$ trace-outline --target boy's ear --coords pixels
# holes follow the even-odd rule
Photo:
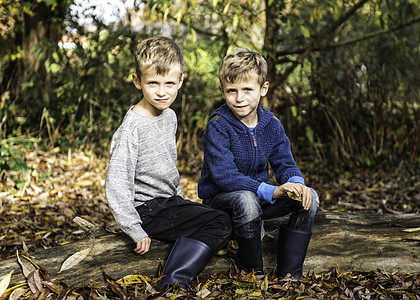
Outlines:
[[[132,76],[133,82],[135,86],[137,89],[141,89],[141,81],[135,73],[133,73]]]
[[[223,88],[220,84],[219,86],[219,90],[221,93],[223,98],[225,99],[224,90],[223,92]]]
[[[260,92],[261,97],[267,96],[265,95],[267,94],[269,87],[269,82],[267,81],[265,81],[262,86],[261,89],[261,94]]]
[[[180,89],[183,83],[185,76],[185,74],[182,74],[178,85],[178,89]]]

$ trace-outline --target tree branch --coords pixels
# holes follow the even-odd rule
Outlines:
[[[282,75],[278,77],[277,84],[281,85],[294,70],[297,66],[301,64],[305,58],[309,56],[314,49],[316,49],[320,42],[330,35],[334,31],[341,25],[346,21],[360,8],[370,0],[361,0],[356,4],[345,14],[340,18],[319,34],[319,36],[312,42],[310,46],[305,49],[300,55],[292,64]]]
[[[412,25],[420,21],[420,17],[417,17],[409,22],[401,24],[397,26],[390,28],[381,30],[368,34],[364,36],[347,40],[339,43],[327,45],[323,47],[317,47],[312,50],[315,51],[320,51],[332,49],[363,41],[382,35],[390,33]],[[303,53],[307,49],[303,48],[303,49],[290,50],[284,51],[277,51],[276,55],[278,59],[281,57],[289,55],[294,55]]]

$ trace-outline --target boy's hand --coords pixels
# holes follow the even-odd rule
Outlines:
[[[133,250],[137,253],[141,255],[142,255],[148,252],[150,248],[151,240],[149,237],[146,237],[142,239],[138,241],[137,240],[136,248]]]
[[[310,188],[307,187],[299,183],[292,183],[288,182],[278,187],[274,190],[273,198],[278,198],[290,192],[294,193],[296,196],[301,197],[302,201],[302,205],[305,210],[309,210],[311,206],[312,200],[312,194]]]

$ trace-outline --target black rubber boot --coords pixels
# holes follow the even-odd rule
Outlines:
[[[277,252],[277,275],[282,277],[287,275],[289,272],[294,278],[299,279],[302,275],[302,269],[307,250],[312,233],[312,232],[303,231],[295,230],[288,228],[283,225],[280,225],[279,230]]]
[[[191,284],[195,278],[204,268],[213,255],[213,252],[209,246],[202,242],[197,240],[184,237],[179,237],[175,243],[166,261],[162,275],[165,275],[158,283],[157,288],[159,289],[169,284],[179,283],[180,286],[185,288],[187,285]]]
[[[261,236],[258,232],[253,238],[249,239],[237,238],[238,243],[239,247],[239,254],[241,265],[247,272],[255,272],[255,275],[264,275],[263,266],[262,252],[261,245]]]

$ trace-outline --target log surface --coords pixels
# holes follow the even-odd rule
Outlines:
[[[344,271],[372,271],[378,269],[388,272],[411,273],[420,272],[420,231],[408,231],[406,230],[420,227],[420,214],[382,215],[318,212],[315,222],[313,233],[304,265],[304,273],[309,272],[321,273],[328,271],[337,266]],[[100,229],[84,228],[91,231],[84,239],[68,244],[56,247],[31,254],[32,259],[40,266],[48,271],[51,280],[58,283],[62,281],[69,286],[78,283],[88,283],[92,281],[103,283],[103,270],[116,279],[129,275],[140,274],[152,277],[156,276],[159,264],[163,263],[173,244],[159,241],[153,239],[151,249],[147,254],[140,256],[133,252],[135,245],[127,235],[110,233]],[[26,282],[16,257],[0,261],[0,280],[13,269],[11,285]],[[263,242],[264,267],[269,271],[276,266],[276,238],[265,236]],[[211,260],[202,274],[213,274],[231,267],[233,263],[232,257],[222,256],[215,256]],[[65,260],[73,254],[89,247],[93,248],[87,257],[75,266],[65,271],[59,272],[61,266]],[[285,218],[264,221],[264,225],[266,232],[273,232],[278,226],[279,222],[284,222]],[[21,257],[21,261],[29,268],[35,269],[25,258]]]

